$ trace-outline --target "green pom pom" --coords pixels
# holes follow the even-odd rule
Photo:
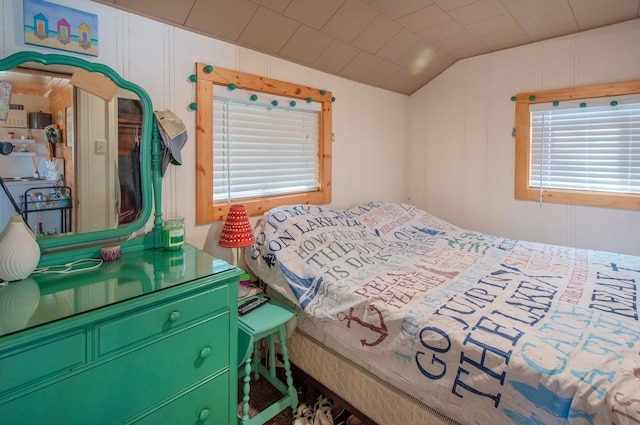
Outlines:
[[[213,66],[209,65],[206,65],[204,69],[204,70],[206,73],[210,73],[213,72]]]
[[[615,101],[610,102],[610,104],[613,108],[614,107],[618,105],[618,102],[614,100]]]
[[[258,97],[256,94],[254,94],[250,96],[250,100],[255,101],[259,98]]]
[[[294,101],[290,101],[289,105],[292,107],[295,107],[296,106],[296,102]]]
[[[331,100],[333,102],[335,102],[336,98],[334,97],[332,97]]]
[[[321,90],[320,92],[322,96],[326,95],[327,91],[326,93],[326,90]]]
[[[553,101],[553,103],[552,103],[554,107],[559,105],[559,101]]]
[[[232,83],[228,85],[228,88],[232,91],[236,89],[236,85]]]
[[[511,99],[511,101],[516,101],[516,96],[512,96]]]
[[[534,101],[536,98],[535,96],[531,95],[529,98],[530,101]]]
[[[278,101],[276,100],[274,100],[270,103],[274,106],[278,106]]]
[[[308,97],[307,99],[306,97],[306,102],[309,103],[310,103],[314,100],[310,97]]]
[[[580,103],[580,108],[584,108],[588,105],[587,104],[583,102],[584,103]]]
[[[192,110],[197,110],[197,103],[193,102],[189,104],[189,108]]]
[[[189,80],[192,82],[197,82],[197,76],[194,74],[192,74],[189,76]]]

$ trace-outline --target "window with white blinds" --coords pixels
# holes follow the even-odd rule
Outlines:
[[[576,101],[569,101],[529,104],[531,128],[529,183],[530,187],[544,189],[560,189],[640,194],[640,95],[609,98],[583,99]]]
[[[213,127],[214,131],[213,150],[213,196],[215,202],[229,202],[252,198],[304,192],[317,190],[319,186],[319,171],[320,110],[317,105],[311,104],[291,106],[275,106],[269,103],[239,99],[231,97],[213,96]],[[280,98],[279,105],[289,105],[291,100]]]

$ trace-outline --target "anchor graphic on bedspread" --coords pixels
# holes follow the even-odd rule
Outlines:
[[[379,335],[378,339],[372,342],[369,342],[365,339],[361,339],[360,341],[363,346],[375,346],[381,343],[388,335],[387,328],[380,310],[372,304],[368,304],[368,308],[378,314],[380,320],[379,325],[367,322],[358,317],[353,315],[354,307],[351,307],[348,314],[341,312],[337,314],[338,319],[342,321],[347,320],[347,328],[351,328],[352,321],[357,323],[363,327],[373,331]]]

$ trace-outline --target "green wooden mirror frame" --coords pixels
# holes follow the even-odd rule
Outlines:
[[[33,51],[21,51],[0,59],[0,70],[9,70],[17,67],[26,62],[35,62],[44,65],[68,65],[103,74],[117,85],[138,95],[143,105],[142,135],[140,145],[140,157],[142,200],[142,210],[137,220],[120,227],[90,232],[64,235],[59,237],[45,238],[38,240],[42,255],[39,265],[43,266],[60,263],[61,258],[65,260],[95,257],[99,256],[100,247],[106,245],[119,244],[124,252],[162,246],[161,177],[160,137],[153,116],[153,108],[150,97],[142,87],[124,79],[111,68],[105,65],[70,56],[59,54],[43,54]],[[153,229],[143,237],[133,237],[149,220],[152,210],[154,210]]]

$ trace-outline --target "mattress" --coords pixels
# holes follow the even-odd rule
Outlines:
[[[346,210],[336,210],[318,206],[300,205],[277,208],[265,214],[256,231],[256,244],[245,252],[245,260],[252,271],[276,291],[305,312],[299,328],[381,380],[462,424],[557,424],[640,423],[640,367],[637,283],[640,279],[640,257],[520,241],[462,229],[408,204],[372,202]]]
[[[380,380],[349,360],[330,350],[299,329],[292,336],[287,343],[290,361],[297,367],[361,412],[366,412],[367,417],[381,425],[413,424],[428,425],[458,425],[457,423],[431,408],[416,398],[397,389]]]

